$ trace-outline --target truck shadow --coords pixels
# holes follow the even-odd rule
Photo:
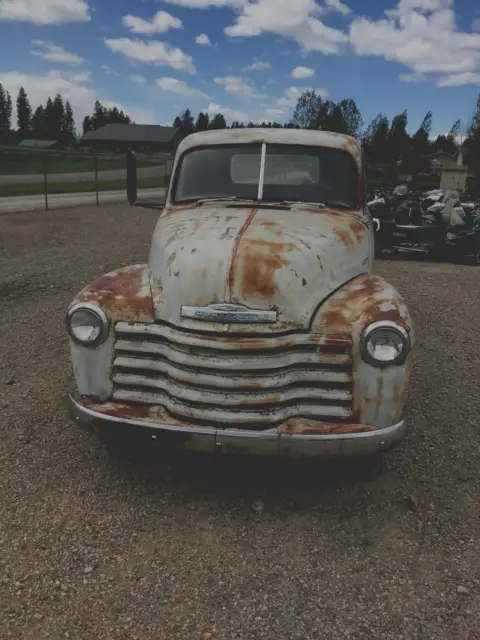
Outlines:
[[[160,491],[166,488],[174,492],[180,489],[195,497],[206,499],[249,500],[252,505],[257,500],[268,500],[288,496],[295,500],[295,495],[307,493],[318,499],[318,490],[350,487],[360,483],[375,481],[386,473],[393,453],[375,457],[351,459],[302,459],[247,457],[201,454],[182,451],[140,449],[113,455],[105,450],[109,461],[123,477],[127,476],[133,484],[146,482],[150,487],[155,486]]]

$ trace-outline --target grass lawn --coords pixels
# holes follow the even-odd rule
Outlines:
[[[13,184],[11,185],[0,185],[0,197],[18,197],[36,195],[44,195],[44,184]],[[52,195],[56,194],[77,193],[95,192],[95,182],[77,182],[75,183],[54,183],[48,185],[48,194]],[[154,176],[150,177],[139,178],[138,185],[138,189],[146,189],[161,188],[165,186],[165,182],[162,176],[158,177]],[[126,190],[126,180],[118,180],[114,181],[99,182],[99,192],[106,191]]]
[[[45,158],[43,152],[33,151],[15,151],[8,149],[0,148],[0,175],[44,174]],[[61,153],[49,152],[46,157],[48,174],[61,173],[70,173],[95,171],[95,160],[93,155],[89,155],[78,152],[69,152]],[[98,171],[114,169],[126,169],[126,156],[122,154],[117,155],[103,154],[97,154]],[[151,157],[138,157],[137,161],[138,167],[157,166],[162,162],[159,158]]]

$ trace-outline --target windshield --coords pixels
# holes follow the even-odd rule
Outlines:
[[[320,203],[353,209],[357,208],[357,167],[351,155],[341,150],[320,147],[268,144],[266,148],[264,179],[262,201],[286,201]],[[177,203],[204,199],[231,198],[257,200],[261,171],[262,144],[218,146],[193,149],[184,155],[178,168],[173,190],[173,201]]]

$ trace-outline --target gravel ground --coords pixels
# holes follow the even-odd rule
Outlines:
[[[303,464],[241,460],[232,463],[205,458],[159,455],[124,462],[110,457],[94,438],[76,429],[66,416],[62,397],[73,385],[62,321],[65,307],[84,284],[112,268],[145,260],[157,211],[114,205],[102,208],[0,216],[0,399],[2,436],[0,442],[0,638],[106,640],[195,640],[214,629],[219,640],[368,639],[480,639],[479,472],[478,334],[480,270],[470,267],[408,262],[378,262],[376,270],[397,285],[409,302],[417,328],[416,367],[408,407],[411,430],[405,443],[386,457],[384,472],[372,482],[360,481],[345,465]]]

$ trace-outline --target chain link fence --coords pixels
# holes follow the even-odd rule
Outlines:
[[[99,204],[115,198],[117,202],[122,191],[127,201],[127,154],[117,153],[94,153],[75,150],[67,151],[0,146],[0,198],[24,198],[43,199],[45,210],[48,210],[55,199],[67,197],[74,199],[78,195],[82,195],[82,204],[86,197],[89,204]],[[138,199],[140,200],[152,198],[162,200],[169,182],[173,159],[170,154],[136,154]]]

